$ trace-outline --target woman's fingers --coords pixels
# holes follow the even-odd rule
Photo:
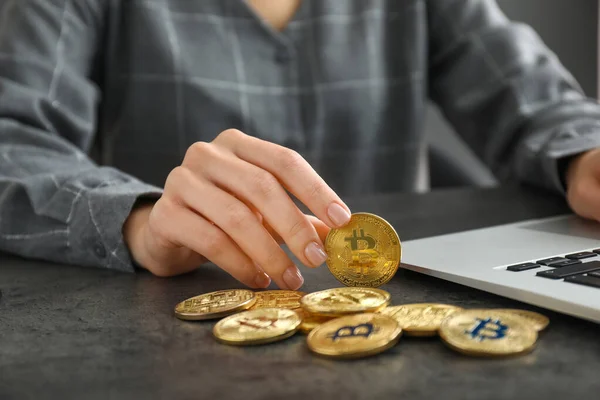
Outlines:
[[[302,285],[303,279],[298,269],[278,244],[285,242],[297,258],[306,265],[315,267],[323,263],[327,257],[323,248],[323,240],[331,227],[344,226],[350,219],[349,209],[301,156],[286,148],[247,136],[238,131],[230,130],[222,133],[211,143],[196,143],[189,148],[182,165],[172,171],[165,185],[164,203],[175,207],[166,212],[165,226],[157,228],[157,233],[209,259],[249,286],[257,287],[267,282],[265,272],[282,288],[297,289]],[[288,195],[286,188],[314,212],[317,218],[304,215]],[[191,261],[195,257],[183,257]]]
[[[177,185],[180,199],[185,205],[211,221],[223,231],[248,257],[259,265],[277,284],[281,288],[296,290],[303,284],[303,280],[298,269],[260,222],[253,211],[241,201],[208,181],[199,178],[187,168],[181,167],[173,176],[172,183]]]
[[[291,192],[321,220],[331,227],[340,227],[348,223],[350,219],[350,210],[338,196],[299,154],[289,149],[260,139],[249,136],[235,130],[227,130],[217,137],[213,143],[222,145],[238,157],[270,173],[284,186]]]
[[[168,242],[172,245],[181,246],[202,255],[241,282],[250,287],[257,288],[266,288],[270,283],[270,278],[255,266],[253,262],[222,230],[188,208],[176,203],[169,199],[162,198],[156,205],[154,211],[159,214],[156,218],[152,234],[156,241]],[[161,276],[161,270],[151,272]],[[193,266],[179,266],[184,268]],[[186,272],[181,270],[176,273]]]
[[[231,156],[220,160],[212,165],[205,168],[207,178],[230,193],[248,205],[250,209],[256,209],[262,216],[264,220],[285,242],[297,258],[304,264],[310,267],[316,267],[320,265],[326,260],[327,256],[324,251],[322,242],[313,226],[292,200],[276,178],[270,173],[235,157]]]

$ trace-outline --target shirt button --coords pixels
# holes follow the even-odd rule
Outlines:
[[[94,247],[94,251],[96,255],[100,258],[105,258],[106,256],[106,251],[104,247],[104,246],[99,243],[97,243]]]
[[[292,57],[287,49],[281,48],[282,49],[278,49],[275,53],[275,61],[280,64],[285,64],[289,63]]]

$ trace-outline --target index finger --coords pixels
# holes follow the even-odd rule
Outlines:
[[[316,172],[305,159],[296,152],[282,146],[242,134],[244,139],[235,141],[230,147],[238,157],[263,169],[274,175],[281,183],[288,190],[304,204],[322,221],[332,228],[346,225],[351,217],[350,209]]]

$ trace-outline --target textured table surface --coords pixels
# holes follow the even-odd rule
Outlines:
[[[213,322],[183,322],[173,316],[173,305],[184,299],[204,292],[241,286],[215,267],[207,266],[192,274],[171,279],[156,278],[147,273],[127,274],[31,261],[0,254],[0,399],[114,399],[129,398],[152,399],[290,399],[429,399],[535,399],[542,398],[595,399],[600,391],[600,325],[542,310],[551,320],[551,326],[541,336],[536,351],[524,357],[496,360],[470,358],[452,352],[437,339],[403,338],[396,347],[382,355],[362,360],[339,362],[316,357],[308,352],[303,334],[276,344],[249,348],[229,347],[216,343],[211,334]],[[562,200],[544,193],[511,187],[491,190],[453,190],[420,195],[391,195],[366,197],[349,202],[353,210],[377,213],[392,223],[403,240],[563,213],[566,209]],[[392,294],[393,303],[442,302],[467,307],[517,307],[540,311],[535,307],[401,269],[395,278],[383,288]],[[314,270],[303,269],[306,281],[303,290],[308,292],[339,286],[325,267]]]

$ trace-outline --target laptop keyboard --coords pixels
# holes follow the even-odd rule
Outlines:
[[[550,267],[551,269],[537,272],[535,276],[556,280],[564,279],[565,282],[600,288],[600,253],[600,249],[596,249],[591,252],[580,252],[566,255],[563,257],[555,257],[544,259],[534,262],[530,262],[513,265],[507,267],[507,271],[518,272],[539,268],[543,266]],[[597,257],[599,260],[586,260]],[[585,259],[587,262],[580,261]]]

